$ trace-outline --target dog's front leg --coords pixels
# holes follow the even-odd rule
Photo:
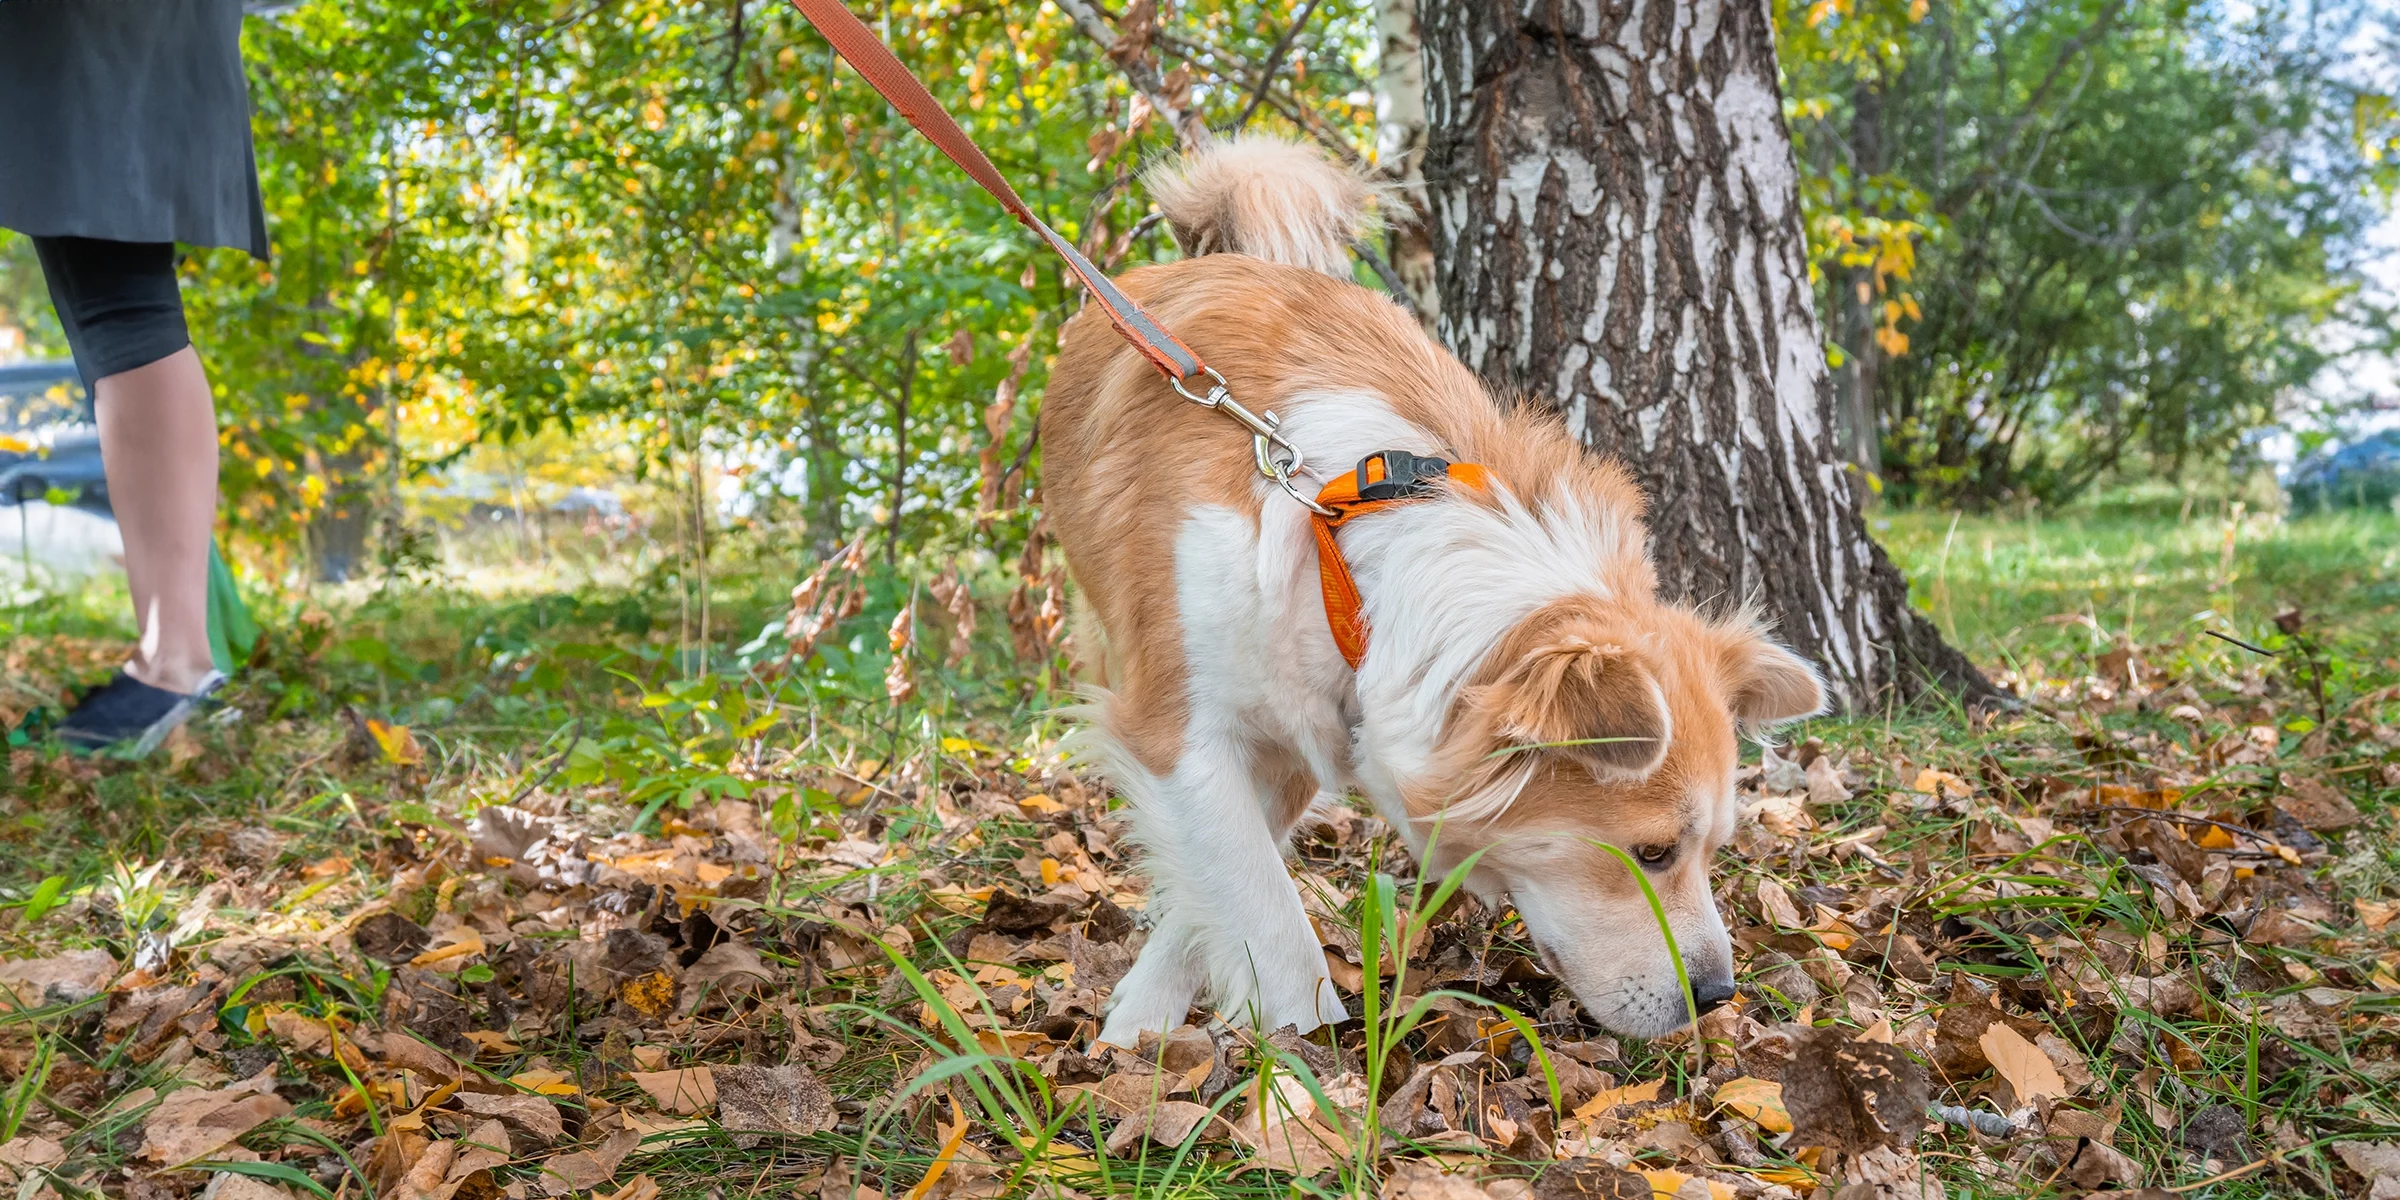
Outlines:
[[[1128,782],[1136,835],[1147,850],[1154,932],[1133,969],[1112,996],[1101,1041],[1130,1046],[1142,1030],[1172,1028],[1201,987],[1219,1013],[1269,1031],[1289,1024],[1304,1032],[1348,1016],[1326,972],[1323,955],[1283,860],[1269,814],[1273,793],[1255,779],[1250,761],[1238,745],[1203,741],[1190,745],[1171,777]]]

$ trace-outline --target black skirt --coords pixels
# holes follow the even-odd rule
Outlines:
[[[33,235],[234,247],[266,260],[270,248],[252,151],[249,102],[239,48],[242,0],[0,0],[0,226]]]

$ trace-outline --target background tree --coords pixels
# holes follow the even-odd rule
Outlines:
[[[2366,97],[2344,83],[2331,49],[2351,35],[2358,13],[2270,4],[2243,10],[2105,0],[2065,4],[1956,0],[1931,8],[1921,22],[1887,23],[1889,56],[1831,73],[1815,58],[1807,87],[1827,94],[1802,121],[1815,172],[1846,194],[1860,222],[1899,222],[1923,232],[1907,296],[1886,295],[1881,264],[1828,271],[1825,293],[1869,436],[1880,431],[1879,466],[1902,500],[1973,506],[2032,499],[2056,505],[2124,476],[2181,477],[2194,463],[2222,461],[2332,359],[2323,330],[2333,320],[2373,329],[2389,323],[2361,302],[2353,260],[2373,219],[2369,164],[2353,144],[2353,117]]]
[[[1976,696],[1990,687],[1908,603],[1907,585],[1865,530],[1862,483],[1843,465],[1811,281],[1796,165],[1784,123],[1770,11],[1764,3],[1564,6],[1515,0],[1422,0],[1430,144],[1426,164],[1445,340],[1472,370],[1558,407],[1585,444],[1626,461],[1648,493],[1654,553],[1667,591],[1706,604],[1756,603],[1794,646],[1821,664],[1841,701],[1854,709],[1933,679]]]

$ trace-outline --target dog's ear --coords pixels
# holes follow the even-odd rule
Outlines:
[[[1825,711],[1828,695],[1815,667],[1747,622],[1725,629],[1721,657],[1730,712],[1745,732],[1755,732]]]
[[[1672,725],[1662,690],[1645,658],[1627,646],[1582,632],[1563,632],[1542,643],[1514,663],[1479,697],[1505,747],[1520,746],[1566,756],[1607,777],[1646,776],[1664,760]]]

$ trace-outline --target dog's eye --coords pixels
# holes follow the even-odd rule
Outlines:
[[[1673,844],[1653,844],[1636,847],[1633,852],[1637,860],[1647,867],[1657,867],[1662,866],[1674,859],[1676,848]]]

